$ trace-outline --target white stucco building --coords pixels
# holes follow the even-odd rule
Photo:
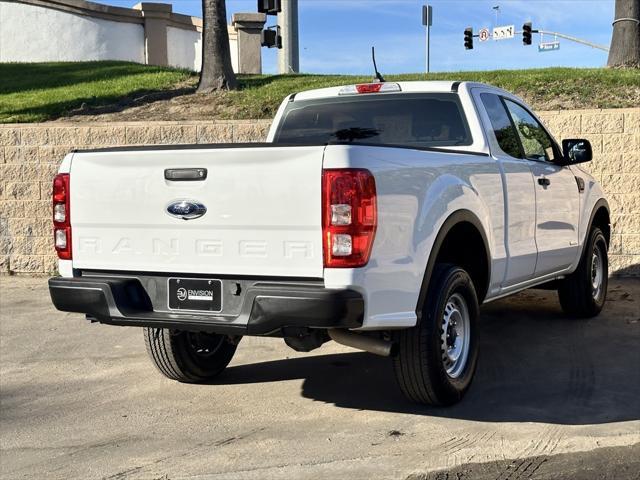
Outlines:
[[[174,13],[170,4],[140,2],[131,9],[77,0],[0,0],[0,62],[42,62],[65,61],[119,60],[158,65],[166,65],[185,68],[197,71],[201,68],[201,54],[202,22],[200,18]],[[228,29],[233,69],[238,73],[261,73],[260,33],[265,22],[265,15],[254,13],[235,14]]]

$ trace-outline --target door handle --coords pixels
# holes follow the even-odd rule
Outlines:
[[[549,186],[551,182],[550,181],[548,178],[544,177],[540,178],[538,178],[538,183],[543,186]]]
[[[207,168],[176,168],[174,169],[165,169],[164,174],[164,179],[171,181],[204,181],[207,177]]]

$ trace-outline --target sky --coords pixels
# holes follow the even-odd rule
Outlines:
[[[606,52],[560,39],[560,49],[552,52],[538,52],[539,35],[534,33],[532,46],[523,46],[520,34],[509,40],[479,42],[475,37],[473,50],[465,50],[463,32],[466,27],[472,27],[476,34],[480,28],[493,28],[496,22],[494,6],[499,6],[498,25],[514,25],[519,32],[524,22],[531,21],[534,29],[560,32],[608,47],[610,43],[615,0],[344,0],[299,0],[300,54],[300,69],[305,73],[371,74],[370,47],[375,46],[379,70],[384,73],[412,73],[425,71],[425,31],[421,16],[422,5],[429,3],[433,8],[433,25],[431,29],[431,72],[507,69],[519,69],[558,66],[579,67],[600,67],[606,64],[607,56]],[[194,16],[201,16],[201,0],[164,0],[173,4],[173,11]],[[229,19],[234,12],[257,12],[257,0],[226,0]],[[277,73],[277,50],[264,48],[263,53],[263,69],[265,73]],[[93,0],[103,3],[129,7],[138,2],[122,0]],[[276,24],[276,17],[269,16],[266,25]],[[546,35],[543,40],[547,42],[555,39]]]

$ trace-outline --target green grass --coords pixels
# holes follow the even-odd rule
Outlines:
[[[522,96],[537,109],[564,108],[611,108],[636,107],[640,102],[640,70],[626,69],[592,69],[549,68],[525,70],[505,70],[478,72],[461,72],[422,74],[385,75],[385,81],[442,80],[476,81],[493,85]],[[229,94],[240,118],[267,118],[273,116],[282,98],[291,93],[309,89],[371,81],[372,76],[351,76],[288,75],[284,76],[254,76],[241,78],[241,90]]]
[[[158,98],[169,91],[172,96],[193,93],[198,77],[187,71],[121,62],[80,62],[74,63],[0,64],[0,122],[34,122],[54,119],[81,109],[85,113],[97,107],[115,105],[121,110]],[[589,69],[550,68],[546,69],[435,73],[428,76],[428,80],[447,80],[476,81],[491,84],[523,96],[535,109],[602,108],[634,107],[640,104],[640,71],[631,69]],[[286,95],[308,89],[370,81],[372,76],[308,75],[260,75],[239,77],[240,88],[236,91],[213,94],[205,100],[200,95],[192,95],[193,103],[184,102],[185,114],[189,118],[189,105],[193,105],[193,119],[198,119],[198,102],[212,102],[215,107],[212,113],[207,113],[207,118],[269,118],[274,115],[279,104]],[[426,74],[387,75],[387,81],[426,80]],[[149,98],[140,100],[146,94]]]
[[[114,104],[123,99],[171,89],[193,77],[190,72],[175,69],[149,66],[125,62],[105,61],[107,62],[74,62],[21,64],[17,63],[8,63],[0,64],[0,122],[37,122],[52,119],[83,106],[96,106]]]

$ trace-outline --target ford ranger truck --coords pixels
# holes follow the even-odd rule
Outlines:
[[[502,90],[475,82],[380,82],[307,91],[288,96],[279,108],[265,143],[124,147],[77,151],[66,156],[53,183],[53,221],[60,276],[49,279],[51,299],[60,311],[84,313],[90,322],[141,327],[150,359],[164,376],[182,382],[207,382],[225,370],[243,336],[281,337],[294,350],[308,352],[331,340],[392,359],[400,389],[413,402],[448,406],[460,400],[469,388],[478,360],[479,305],[534,287],[557,289],[562,309],[571,317],[595,317],[605,304],[608,274],[607,252],[611,235],[609,206],[597,181],[578,165],[593,158],[589,141],[569,138],[558,143],[522,99]]]

